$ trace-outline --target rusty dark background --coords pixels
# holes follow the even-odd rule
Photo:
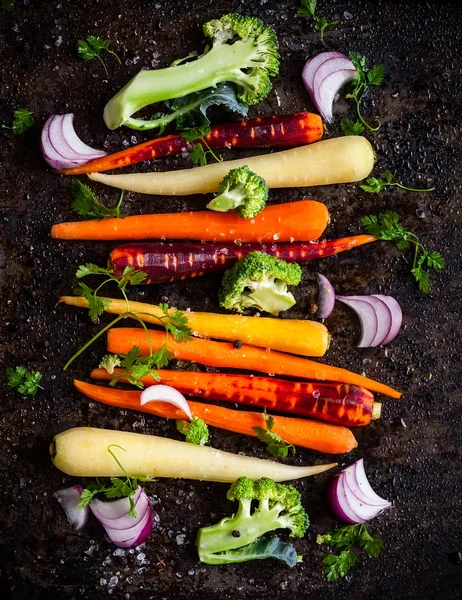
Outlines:
[[[430,295],[419,294],[410,273],[410,256],[383,242],[303,266],[303,283],[295,292],[299,304],[287,316],[307,318],[310,303],[315,297],[314,272],[323,271],[341,294],[391,293],[403,305],[404,325],[399,337],[385,350],[361,351],[354,347],[358,324],[349,310],[339,305],[327,323],[334,339],[325,360],[377,378],[404,391],[402,401],[384,399],[382,420],[356,432],[358,449],[339,460],[350,462],[364,455],[373,487],[396,506],[371,523],[370,528],[386,545],[378,561],[361,556],[350,577],[327,585],[320,564],[326,549],[315,545],[316,534],[336,526],[325,505],[324,490],[329,474],[297,482],[312,522],[307,538],[295,542],[304,562],[291,570],[272,560],[215,568],[198,563],[194,542],[198,527],[216,521],[233,509],[224,499],[227,485],[163,479],[150,487],[160,519],[144,550],[118,557],[93,519],[81,533],[72,532],[52,492],[74,482],[51,465],[47,446],[56,432],[82,424],[178,437],[172,423],[91,403],[72,388],[72,377],[86,378],[104,350],[103,340],[64,373],[62,364],[98,329],[81,310],[55,306],[58,296],[72,292],[76,267],[85,260],[103,265],[114,243],[57,242],[48,237],[52,223],[72,219],[69,179],[54,174],[39,157],[39,132],[50,113],[75,112],[77,131],[87,143],[114,151],[149,137],[126,129],[109,132],[101,119],[105,102],[142,67],[162,67],[202,46],[201,23],[231,10],[258,16],[276,28],[282,57],[280,73],[267,100],[249,111],[252,116],[313,109],[299,76],[305,59],[321,48],[311,22],[296,15],[297,1],[112,1],[18,0],[14,13],[1,12],[1,74],[0,123],[10,125],[15,107],[31,109],[36,125],[23,136],[13,136],[9,129],[1,129],[1,313],[2,317],[0,433],[1,505],[1,597],[22,600],[66,598],[240,598],[455,598],[461,595],[461,565],[452,564],[448,556],[461,548],[461,440],[460,295],[462,291],[461,250],[461,69],[460,36],[462,12],[459,2],[376,2],[361,0],[320,2],[319,13],[340,21],[326,32],[327,48],[345,52],[356,50],[385,65],[386,81],[365,100],[365,115],[381,117],[381,130],[368,136],[377,151],[376,175],[389,168],[400,181],[419,187],[436,186],[435,193],[417,194],[392,189],[379,195],[365,194],[356,184],[270,192],[272,203],[310,197],[326,202],[333,216],[326,234],[329,238],[360,232],[359,217],[388,208],[398,210],[406,227],[418,232],[425,244],[444,253],[448,268],[432,278]],[[180,309],[217,310],[218,276],[130,290],[132,298],[156,302],[163,298]],[[108,39],[122,58],[121,66],[108,56],[109,83],[98,61],[83,62],[76,57],[75,42],[91,33]],[[34,398],[23,398],[5,386],[5,367],[22,364],[43,371],[43,388]],[[204,199],[143,197],[131,193],[126,204],[130,212],[175,211],[204,207]],[[259,442],[214,429],[211,443],[218,448],[265,457]],[[186,158],[170,158],[135,169],[164,169],[190,166]],[[333,457],[300,450],[293,463],[327,462]],[[355,118],[352,105],[340,99],[335,114]],[[91,186],[106,202],[116,202],[115,190]],[[338,118],[327,135],[341,135]]]

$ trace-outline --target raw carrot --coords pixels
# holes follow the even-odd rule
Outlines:
[[[369,141],[364,136],[345,136],[319,141],[312,144],[288,150],[229,161],[218,162],[196,168],[166,172],[156,172],[108,175],[99,173],[89,173],[90,179],[121,189],[147,194],[170,195],[185,195],[216,192],[221,181],[230,170],[245,165],[264,179],[268,188],[281,188],[324,185],[360,181],[369,175],[374,165],[374,151]]]
[[[285,204],[268,206],[253,219],[243,219],[233,211],[222,213],[207,211],[139,215],[122,218],[113,218],[75,222],[66,222],[53,225],[51,232],[52,238],[87,240],[118,240],[165,239],[183,239],[226,242],[238,242],[309,241],[319,239],[329,222],[329,214],[325,205],[316,201],[304,200]]]
[[[179,359],[196,362],[210,366],[228,368],[235,368],[318,381],[332,381],[342,383],[348,383],[398,399],[402,394],[385,385],[342,368],[334,367],[303,358],[275,351],[244,345],[240,349],[235,348],[233,344],[193,338],[190,342],[184,343],[175,342],[170,335],[167,340],[164,333],[150,329],[149,334],[154,349],[160,348],[166,342],[168,348],[173,354],[175,359]],[[117,354],[127,353],[135,346],[139,347],[144,355],[149,354],[149,346],[147,336],[143,329],[131,328],[113,328],[108,331],[107,348],[109,352]]]
[[[310,320],[284,319],[277,319],[269,317],[252,317],[233,314],[223,314],[187,311],[188,323],[195,337],[202,337],[219,339],[233,342],[237,340],[250,345],[284,351],[305,356],[323,356],[328,349],[330,338],[327,328],[323,324]],[[121,315],[126,313],[127,309],[145,322],[155,325],[159,325],[159,317],[166,317],[159,306],[136,302],[117,299],[104,298],[105,303],[104,310],[109,313]],[[62,296],[59,301],[69,305],[84,308],[88,308],[88,302],[83,296]],[[176,310],[171,308],[170,314]],[[130,313],[129,317],[134,318]]]
[[[375,237],[368,235],[358,235],[350,237],[311,243],[234,244],[230,243],[214,244],[198,244],[182,242],[170,243],[159,242],[147,243],[134,243],[118,246],[111,252],[108,262],[108,268],[113,269],[115,276],[121,276],[126,267],[133,266],[147,274],[147,278],[141,284],[147,284],[166,281],[172,281],[214,273],[228,269],[249,252],[258,251],[273,255],[287,262],[302,262],[332,255],[375,241]]]
[[[350,451],[357,446],[356,439],[350,430],[345,427],[298,418],[273,416],[274,422],[273,431],[281,436],[284,440],[290,444],[330,454],[341,454]],[[188,420],[184,412],[168,403],[158,402],[140,405],[140,391],[128,391],[94,385],[80,381],[74,380],[75,387],[86,396],[96,401],[123,409],[136,410],[169,419]],[[266,429],[263,414],[259,412],[238,411],[212,405],[189,401],[192,414],[200,418],[208,425],[245,435],[256,437],[254,427],[258,426]]]
[[[160,378],[160,383],[173,387],[185,395],[205,399],[229,402],[273,410],[316,419],[349,427],[366,425],[370,423],[374,404],[373,394],[364,388],[348,384],[324,383],[282,380],[277,378],[223,373],[208,373],[172,370],[158,370],[157,373]],[[115,368],[113,376],[105,369],[94,369],[90,376],[94,379],[111,381],[116,375],[122,383],[128,381],[123,376],[125,371]],[[149,375],[139,380],[147,386],[159,383]]]
[[[226,123],[212,126],[210,133],[205,136],[205,140],[210,148],[232,148],[294,147],[318,141],[323,136],[323,125],[320,115],[304,112],[294,114],[251,119],[246,121]],[[63,174],[72,175],[104,171],[129,166],[144,161],[169,155],[181,153],[190,150],[193,144],[189,144],[179,133],[157,138],[144,143],[136,145],[116,153],[89,162],[78,167],[62,170]]]

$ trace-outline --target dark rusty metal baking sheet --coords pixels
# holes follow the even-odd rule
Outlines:
[[[405,313],[402,333],[386,350],[362,351],[354,347],[357,324],[348,309],[338,306],[328,324],[334,340],[325,360],[384,381],[404,391],[402,401],[384,399],[382,419],[356,432],[359,447],[339,462],[364,457],[373,487],[395,505],[370,525],[386,546],[377,561],[361,555],[352,575],[332,585],[325,582],[320,561],[326,550],[315,544],[316,535],[336,525],[325,505],[324,490],[329,474],[297,482],[312,523],[306,539],[294,541],[304,561],[293,569],[268,561],[218,567],[199,564],[194,544],[197,528],[218,520],[232,509],[225,499],[226,485],[162,479],[150,487],[160,519],[143,551],[121,554],[105,539],[101,527],[92,520],[82,532],[72,532],[52,492],[73,482],[51,465],[47,447],[54,434],[72,426],[89,425],[178,437],[174,425],[147,415],[117,410],[88,401],[72,388],[73,377],[85,378],[105,348],[102,339],[64,374],[62,365],[97,329],[80,310],[55,305],[59,295],[72,292],[76,267],[83,262],[104,263],[115,244],[53,241],[48,235],[52,223],[71,219],[69,180],[47,169],[39,153],[39,130],[50,113],[74,112],[77,131],[87,143],[113,151],[150,137],[127,129],[108,132],[101,118],[105,102],[142,67],[162,67],[202,46],[201,23],[231,10],[258,16],[276,28],[282,56],[280,73],[267,100],[250,110],[251,116],[313,109],[300,78],[302,65],[321,46],[311,22],[296,15],[297,1],[112,1],[17,0],[13,13],[1,12],[1,123],[10,124],[14,108],[25,107],[34,113],[35,126],[22,137],[1,129],[1,303],[2,313],[0,434],[1,504],[1,597],[22,600],[66,598],[233,598],[452,598],[461,597],[461,566],[450,563],[447,555],[461,548],[461,294],[461,69],[460,36],[462,12],[459,2],[377,2],[361,0],[319,2],[318,13],[340,21],[325,33],[328,48],[345,52],[355,50],[386,66],[385,84],[368,95],[364,108],[367,117],[379,116],[382,128],[368,136],[377,152],[377,175],[389,168],[400,181],[420,187],[436,184],[435,193],[417,194],[391,189],[379,195],[365,194],[356,184],[270,192],[274,204],[309,196],[326,203],[332,215],[327,238],[360,232],[359,217],[386,209],[398,210],[407,228],[418,232],[425,244],[444,253],[448,268],[433,277],[429,296],[418,293],[410,272],[410,255],[382,242],[303,266],[303,283],[295,292],[299,304],[287,315],[305,319],[315,291],[313,274],[320,269],[342,294],[386,293],[397,297]],[[219,276],[130,290],[133,298],[156,302],[164,298],[179,309],[216,310]],[[76,58],[75,41],[91,33],[108,39],[123,59],[120,66],[108,55],[109,83],[98,61],[84,62]],[[44,372],[43,389],[33,398],[22,398],[5,386],[4,367],[25,364]],[[195,210],[204,206],[204,198],[157,198],[128,194],[130,212]],[[211,443],[218,448],[265,457],[259,442],[214,429]],[[132,170],[179,168],[190,165],[181,157],[138,166]],[[333,458],[299,450],[294,464],[322,463]],[[352,105],[340,99],[335,114],[355,118]],[[115,190],[91,186],[107,202],[115,201]],[[326,135],[341,135],[338,117]]]

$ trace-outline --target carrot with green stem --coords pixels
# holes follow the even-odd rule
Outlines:
[[[171,386],[183,394],[198,398],[229,402],[316,419],[349,427],[369,425],[371,418],[379,418],[381,405],[375,402],[372,392],[354,385],[346,384],[283,380],[278,378],[238,374],[197,372],[161,369],[156,372],[156,379],[151,374],[138,379],[138,383],[148,386],[158,383]],[[92,370],[90,377],[97,380],[129,382],[127,370],[115,368],[111,374],[104,368]]]
[[[165,334],[154,330],[149,330],[149,339],[153,348],[166,346],[175,359],[179,359],[196,362],[206,365],[223,368],[234,368],[317,381],[328,381],[353,384],[394,398],[401,398],[401,393],[385,385],[342,368],[327,365],[303,358],[284,353],[260,348],[243,344],[239,349],[232,344],[194,338],[186,344],[178,343],[171,339],[165,340]],[[149,342],[144,330],[135,328],[113,328],[108,331],[107,346],[108,351],[115,354],[125,354],[135,347],[140,349],[142,355],[149,353]]]
[[[309,199],[280,205],[268,206],[252,219],[244,219],[232,211],[225,213],[210,211],[136,215],[123,218],[112,218],[75,222],[66,222],[52,225],[51,236],[58,239],[97,240],[183,239],[220,242],[270,242],[309,241],[319,239],[329,222],[329,212],[324,204]]]
[[[357,446],[357,442],[349,429],[338,425],[334,425],[292,417],[273,416],[274,424],[271,430],[289,444],[332,454],[340,454],[350,451]],[[136,410],[169,419],[187,420],[184,412],[168,403],[158,402],[140,405],[140,392],[121,390],[99,386],[75,380],[73,385],[83,394],[96,401],[123,409]],[[265,420],[262,413],[235,410],[197,402],[189,401],[192,414],[200,418],[208,425],[245,435],[257,437],[254,427],[260,427],[266,429]]]
[[[203,137],[205,141],[211,149],[230,148],[295,147],[318,141],[323,136],[323,125],[320,115],[304,112],[294,114],[251,119],[246,121],[226,123],[212,126],[210,132]],[[183,153],[192,149],[192,145],[185,140],[180,133],[176,133],[151,140],[86,163],[78,167],[62,170],[63,174],[72,175],[105,171],[133,165],[147,160],[154,159],[169,155]],[[200,139],[198,143],[204,144]]]

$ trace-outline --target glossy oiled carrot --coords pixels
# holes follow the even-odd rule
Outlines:
[[[309,320],[287,319],[279,319],[263,317],[251,317],[233,314],[223,314],[187,311],[188,324],[195,337],[202,337],[233,341],[239,340],[248,344],[308,356],[323,356],[329,345],[330,338],[327,328],[321,323]],[[126,300],[104,298],[105,302],[104,311],[117,315],[125,314],[129,310],[129,317],[135,318],[132,313],[136,313],[138,318],[148,323],[159,325],[159,317],[166,317],[159,306],[129,301],[128,306]],[[66,304],[82,308],[88,308],[88,302],[83,296],[62,296],[59,301]],[[171,308],[170,315],[176,310]]]
[[[318,381],[329,381],[343,383],[348,383],[395,398],[401,397],[401,393],[385,385],[347,370],[323,364],[307,359],[275,351],[266,350],[252,346],[244,345],[238,349],[229,343],[211,341],[194,338],[186,343],[175,342],[170,335],[167,340],[167,347],[173,353],[174,358],[196,362],[210,366],[226,368],[235,368]],[[139,347],[144,355],[149,354],[149,346],[146,334],[143,329],[129,328],[113,328],[108,331],[107,348],[109,352],[117,354],[127,353],[135,346]],[[154,349],[160,348],[166,340],[165,333],[150,329],[149,334]]]
[[[287,442],[294,445],[331,454],[339,454],[351,451],[357,444],[355,437],[349,429],[340,426],[297,418],[273,416],[274,422],[273,431],[278,434]],[[170,404],[157,402],[140,405],[140,391],[128,391],[98,386],[75,380],[74,385],[83,394],[96,401],[123,409],[137,410],[169,419],[187,419],[184,412]],[[212,405],[190,401],[189,404],[192,414],[202,419],[206,424],[233,432],[256,437],[256,433],[253,428],[257,426],[265,428],[263,414],[259,412],[238,411]]]
[[[322,235],[329,221],[329,214],[325,205],[316,201],[305,200],[269,206],[252,219],[244,219],[232,211],[225,213],[207,211],[138,215],[119,218],[62,223],[53,225],[51,232],[52,238],[87,240],[131,240],[154,239],[184,239],[208,241],[233,242],[304,241],[316,240]]]
[[[301,382],[289,381],[275,378],[223,373],[203,373],[187,371],[159,370],[160,383],[174,387],[183,394],[194,397],[235,403],[303,416],[350,427],[367,425],[371,421],[374,402],[373,394],[364,388],[347,384]],[[116,368],[113,376],[104,369],[96,369],[91,372],[92,379],[110,380],[117,375],[123,383],[127,381],[123,376],[124,371]],[[147,386],[159,383],[149,374],[140,380]]]
[[[108,267],[114,270],[115,276],[121,276],[127,266],[133,266],[147,274],[147,278],[141,283],[146,284],[167,281],[172,281],[214,273],[228,269],[249,252],[258,251],[273,255],[287,262],[302,262],[332,255],[375,241],[375,237],[368,235],[358,235],[350,237],[311,243],[289,243],[243,244],[239,245],[228,243],[219,244],[169,243],[133,243],[119,246],[111,252],[108,262]]]
[[[295,114],[252,119],[247,121],[226,123],[212,126],[210,133],[204,137],[210,148],[253,148],[298,146],[318,141],[323,136],[323,124],[320,116],[312,113],[303,112]],[[157,138],[90,162],[75,168],[63,170],[62,173],[72,175],[95,172],[100,172],[128,166],[151,159],[184,152],[190,150],[192,145],[187,142],[179,133]]]

